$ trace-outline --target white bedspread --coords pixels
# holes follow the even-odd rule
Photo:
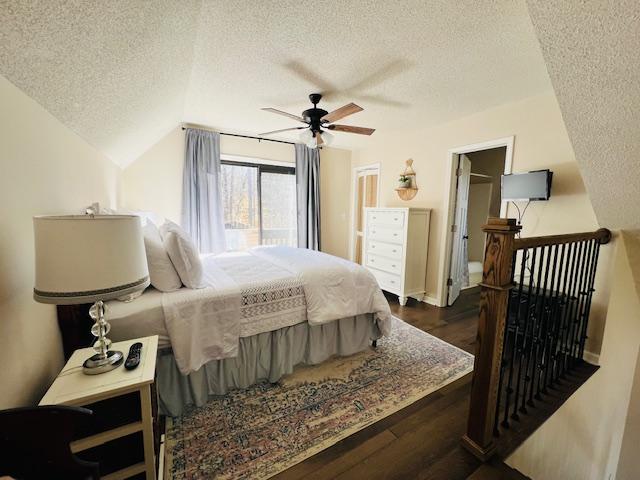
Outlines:
[[[207,287],[202,289],[164,293],[162,299],[166,327],[178,368],[185,375],[195,371],[209,361],[237,356],[242,316],[242,302],[250,299],[251,284],[270,281],[273,285],[271,289],[258,288],[255,293],[260,296],[268,295],[269,289],[279,298],[281,289],[294,290],[301,280],[305,298],[307,321],[313,326],[360,314],[373,313],[382,335],[390,334],[391,316],[389,306],[373,275],[365,268],[352,262],[319,252],[297,248],[277,246],[273,247],[258,247],[250,250],[248,255],[234,257],[229,255],[203,257],[204,269]],[[291,310],[295,314],[295,304]],[[285,312],[277,311],[280,316]],[[251,278],[253,282],[245,283]]]
[[[205,257],[205,289],[181,289],[176,292],[163,293],[162,300],[166,327],[170,338],[174,356],[181,372],[185,375],[197,370],[208,361],[238,356],[238,351],[241,311],[241,293],[237,283],[215,264],[215,257]]]
[[[324,253],[305,249],[280,246],[272,247],[257,247],[250,250],[252,254],[269,261],[297,275],[302,279],[307,307],[307,319],[310,324],[322,324],[346,317],[367,313],[375,313],[381,332],[385,335],[390,334],[391,315],[388,303],[382,293],[374,276],[365,268],[355,263]]]

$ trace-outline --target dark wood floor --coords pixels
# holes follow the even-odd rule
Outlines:
[[[475,480],[525,478],[500,462],[505,458],[561,406],[564,401],[598,369],[594,366],[583,364],[551,392],[533,413],[527,415],[501,435],[498,444],[498,454],[492,464],[482,466],[478,460],[461,447],[460,440],[465,431],[472,373],[364,429],[274,477],[279,480],[368,479],[426,479],[461,480],[471,476]],[[394,315],[423,330],[469,352],[474,353],[480,293],[478,288],[464,290],[453,306],[445,308],[435,307],[410,299],[406,307],[401,307],[394,296],[387,296]]]
[[[473,456],[461,448],[459,441],[465,430],[471,377],[469,374],[440,390],[351,436],[275,477],[279,480],[303,479],[307,480],[334,479],[465,479],[481,465]],[[394,296],[388,297],[393,314],[415,326],[456,346],[472,353],[476,334],[479,293],[477,289],[465,290],[452,308],[438,308],[410,299],[406,307],[401,307]]]

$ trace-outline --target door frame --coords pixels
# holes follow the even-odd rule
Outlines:
[[[457,178],[456,173],[458,155],[496,148],[506,147],[504,174],[512,174],[513,151],[515,136],[511,136],[474,144],[465,145],[448,150],[445,171],[445,192],[443,206],[443,210],[446,214],[446,220],[441,237],[443,248],[439,268],[441,273],[438,306],[443,307],[447,306],[448,294],[447,281],[450,275],[453,240],[452,229],[455,217],[456,184]],[[507,216],[508,202],[501,201],[500,217]]]
[[[358,192],[357,186],[358,176],[360,172],[369,170],[377,172],[376,197],[376,203],[379,207],[380,199],[380,191],[381,163],[375,163],[361,166],[357,166],[352,169],[351,194],[351,216],[349,228],[349,259],[355,263],[356,223],[357,196]]]

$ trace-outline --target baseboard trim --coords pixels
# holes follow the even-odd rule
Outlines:
[[[421,300],[425,303],[435,306],[440,306],[439,303],[438,299],[435,298],[430,296],[424,295],[423,299]]]
[[[599,354],[596,354],[592,352],[588,351],[585,350],[583,354],[583,359],[589,363],[593,365],[599,365]]]
[[[472,440],[466,434],[462,437],[461,442],[462,446],[468,451],[481,461],[486,463],[495,453],[497,448],[495,442],[492,440],[488,446],[484,448],[480,447],[477,443]]]

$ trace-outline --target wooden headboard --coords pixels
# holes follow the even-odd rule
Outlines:
[[[57,305],[57,311],[58,323],[62,338],[65,360],[67,360],[76,349],[92,346],[94,338],[91,332],[91,328],[94,322],[89,315],[89,309],[92,304],[84,304],[80,305]]]

